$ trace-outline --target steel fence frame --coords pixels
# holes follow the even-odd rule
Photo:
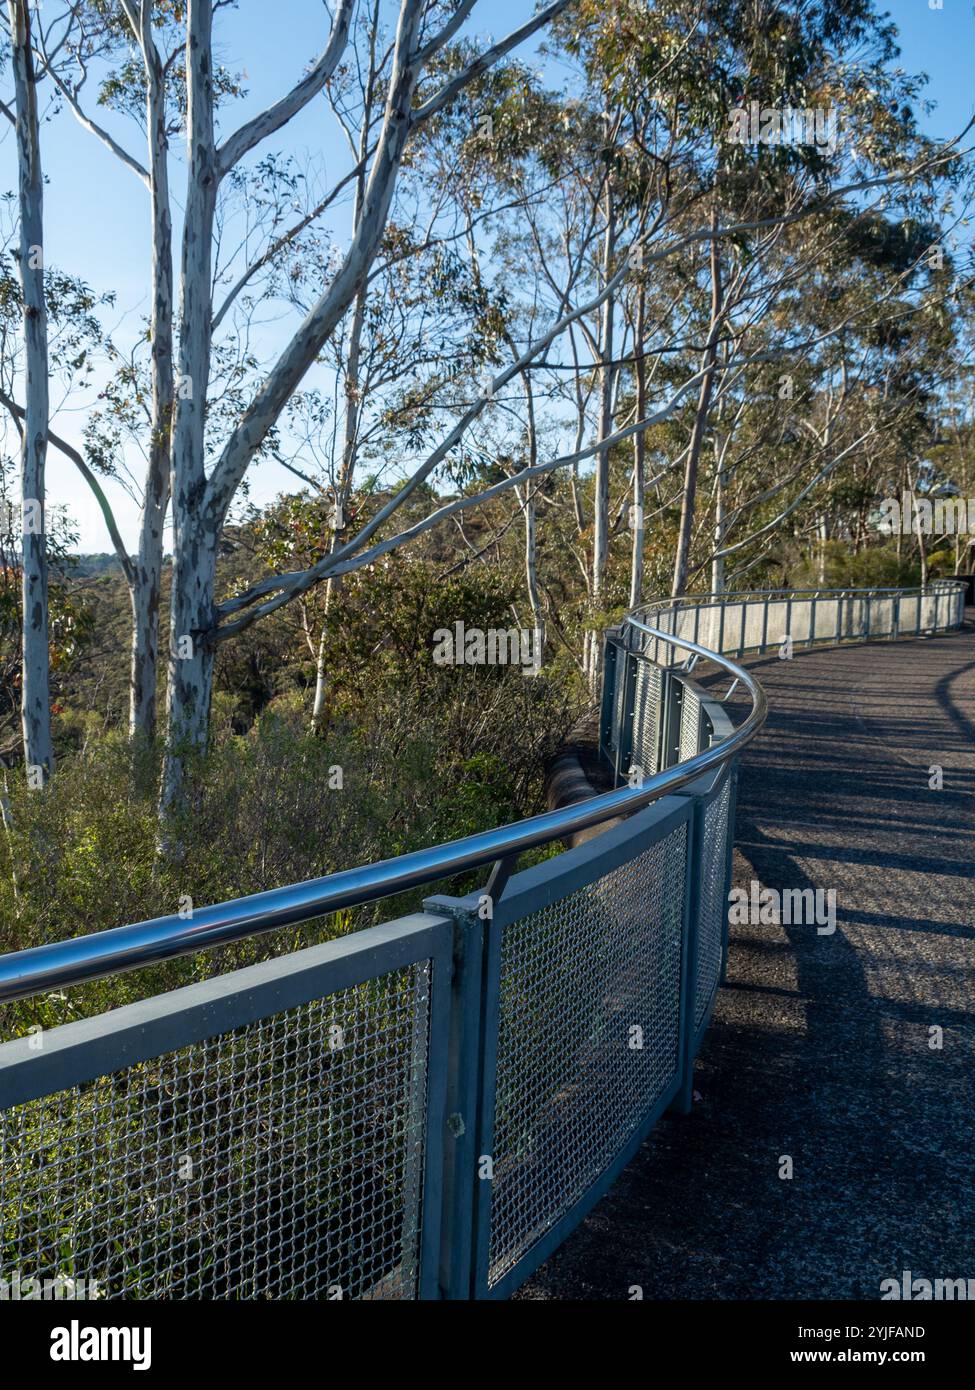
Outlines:
[[[658,601],[635,610],[624,623],[624,642],[627,627],[642,619],[673,637],[690,635],[717,653],[741,657],[747,653],[760,653],[792,634],[796,645],[870,640],[946,632],[958,627],[964,619],[966,583],[946,578],[910,588],[891,588],[780,590],[729,592],[718,595],[687,595],[677,599]],[[762,630],[758,641],[746,640],[749,613],[761,614]],[[835,622],[821,623],[825,605],[828,613],[835,609]],[[775,634],[769,632],[771,618],[784,618]],[[653,646],[653,660],[660,660],[660,639]],[[803,630],[796,636],[792,629],[801,624]]]
[[[10,1165],[15,1150],[7,1134],[20,1108],[105,1080],[112,1081],[130,1070],[223,1036],[419,964],[429,963],[431,978],[423,1059],[422,1169],[404,1183],[402,1222],[416,1224],[416,1298],[434,1298],[438,1291],[449,999],[452,962],[452,924],[446,917],[420,913],[373,927],[358,933],[159,995],[85,1020],[0,1044],[0,1155],[8,1159],[5,1172],[0,1166],[0,1189],[12,1181]],[[11,1240],[11,1209],[0,1190],[0,1252]],[[67,1277],[89,1284],[100,1281],[99,1269],[74,1270]],[[31,1150],[24,1161],[32,1166],[44,1162],[44,1154]],[[320,1273],[320,1282],[328,1283],[327,1270]]]
[[[45,1033],[41,1050],[35,1052],[30,1036],[0,1045],[0,1112],[127,1069],[425,959],[432,963],[430,1041],[426,1059],[423,1182],[418,1196],[420,1255],[416,1290],[418,1298],[478,1299],[507,1297],[559,1245],[609,1187],[666,1109],[689,1110],[694,1058],[707,1025],[696,1018],[698,896],[690,889],[700,881],[706,809],[730,782],[732,771],[726,765],[689,793],[663,798],[588,842],[511,877],[487,918],[482,893],[459,899],[430,897],[419,914],[222,976]],[[680,864],[679,983],[673,997],[657,993],[657,1005],[674,1010],[673,1067],[664,1086],[650,1094],[604,1165],[497,1282],[488,1279],[493,1184],[479,1176],[479,1163],[492,1152],[500,1031],[501,952],[506,932],[531,915],[564,902],[638,861],[641,854],[667,843],[680,828],[686,834]],[[730,817],[719,853],[726,862],[732,830]],[[98,1279],[98,1269],[74,1270],[71,1277]]]
[[[690,1110],[694,1065],[728,961],[727,899],[731,870],[738,754],[764,719],[764,696],[749,672],[674,630],[689,607],[668,607],[651,627],[635,616],[606,638],[599,742],[621,786],[602,797],[448,845],[203,911],[191,925],[167,918],[0,958],[0,1000],[16,998],[236,939],[493,862],[486,890],[464,899],[430,897],[423,912],[45,1033],[0,1044],[0,1130],[18,1108],[87,1084],[410,967],[429,961],[430,986],[421,1028],[412,1027],[409,1075],[423,1068],[422,1162],[403,1181],[403,1229],[417,1243],[415,1297],[459,1299],[507,1297],[562,1242],[614,1180],[666,1109]],[[492,1171],[499,1101],[510,1089],[512,1028],[559,1015],[550,991],[563,987],[577,1015],[580,1045],[557,1050],[536,1078],[541,1119],[530,1123],[529,1153],[553,1111],[544,1089],[567,1075],[560,1122],[599,1123],[600,1084],[617,1107],[613,1142],[567,1175],[540,1169],[550,1207],[492,1271],[493,1240],[507,1207]],[[672,1066],[641,1090],[619,1034],[625,1006],[649,1014]],[[761,596],[763,640],[769,640],[769,604],[808,605],[813,642],[816,606],[835,602],[840,632],[842,604],[858,603],[857,634],[877,635],[870,599],[848,592]],[[690,679],[697,659],[712,659],[752,696],[752,713],[734,730],[720,702]],[[955,588],[883,594],[896,636],[905,598],[920,629],[925,601],[934,600],[933,619],[953,625],[960,611]],[[520,873],[512,873],[519,852],[615,818],[602,834]],[[525,922],[533,923],[515,1011],[506,988]],[[718,645],[747,638],[745,602],[740,617],[729,624],[721,601]],[[653,662],[662,647],[691,653],[683,667]],[[647,779],[631,777],[635,756],[652,763]],[[0,1172],[0,1189],[14,1183],[11,1211],[18,1205],[17,1178]],[[545,962],[546,940],[560,951],[558,970]],[[705,605],[696,606],[692,623],[698,636]],[[387,1296],[385,1278],[366,1297]],[[502,1169],[508,1181],[524,1157]],[[572,974],[575,959],[587,961],[584,973]],[[0,1190],[0,1221],[10,1215]],[[669,898],[679,877],[680,904]]]
[[[463,1239],[461,1231],[473,1225],[474,1239],[467,1253],[469,1263],[444,1290],[449,1298],[506,1298],[553,1252],[610,1186],[662,1114],[687,1087],[689,980],[693,967],[695,922],[690,894],[682,891],[679,988],[672,1002],[678,1021],[674,1034],[674,1071],[658,1094],[648,1096],[645,1107],[606,1165],[495,1282],[489,1279],[494,1181],[478,1176],[477,1161],[493,1159],[501,1024],[502,955],[506,934],[528,919],[596,886],[607,877],[653,847],[664,844],[680,827],[686,828],[686,847],[680,860],[683,885],[695,880],[698,847],[693,838],[695,797],[676,796],[665,799],[576,848],[512,877],[488,921],[482,920],[483,895],[473,894],[461,900],[438,895],[425,901],[428,912],[453,916],[466,952],[459,973],[479,971],[480,1008],[478,1050],[482,1060],[478,1074],[453,1091],[447,1109],[463,1117],[464,1135],[470,1131],[463,1189],[447,1195],[455,1224],[454,1244]],[[472,1015],[478,993],[468,982],[460,985]],[[572,937],[564,941],[567,952],[573,949]]]

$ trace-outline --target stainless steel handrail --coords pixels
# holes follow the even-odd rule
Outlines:
[[[626,787],[515,823],[391,859],[195,910],[189,920],[174,914],[0,956],[0,1003],[132,970],[306,921],[327,913],[361,905],[503,859],[623,815],[630,815],[730,759],[756,735],[767,715],[766,697],[756,679],[732,661],[690,640],[673,636],[630,618],[625,621],[636,630],[710,660],[746,687],[752,699],[752,711],[729,737],[680,764],[652,775],[639,787]]]
[[[935,596],[936,591],[949,592],[954,588],[965,587],[966,581],[950,577],[944,577],[929,581],[928,585],[902,586],[868,586],[831,589],[822,587],[817,588],[771,589],[744,591],[733,590],[706,594],[685,594],[675,598],[664,598],[638,606],[631,614],[657,613],[675,608],[698,606],[716,606],[726,601],[738,601],[747,599],[764,600],[810,597],[821,597],[827,600],[838,600],[847,596],[872,595],[878,596],[891,595],[914,597]]]

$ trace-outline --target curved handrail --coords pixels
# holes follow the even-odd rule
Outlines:
[[[637,614],[655,614],[673,608],[700,606],[715,606],[725,601],[762,600],[783,600],[791,598],[821,597],[837,600],[847,597],[872,596],[929,597],[967,586],[967,581],[949,576],[932,580],[926,585],[901,586],[886,585],[833,588],[822,586],[786,589],[733,590],[704,594],[690,594],[656,600],[640,605],[631,611],[630,618]]]
[[[338,910],[358,906],[500,860],[641,809],[730,759],[756,735],[767,715],[766,697],[753,676],[728,658],[687,639],[662,632],[635,619],[627,620],[636,630],[713,662],[748,689],[753,709],[729,737],[685,761],[649,776],[640,787],[625,787],[518,822],[390,859],[195,910],[190,920],[175,914],[29,948],[0,957],[0,1003],[143,967],[299,923]]]

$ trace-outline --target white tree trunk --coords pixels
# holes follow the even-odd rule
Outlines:
[[[182,252],[179,375],[172,459],[174,552],[167,699],[167,748],[160,799],[164,810],[179,803],[183,790],[183,753],[205,747],[212,687],[213,647],[205,638],[213,626],[218,525],[204,504],[207,481],[204,460],[205,408],[209,374],[212,303],[212,246],[218,175],[213,126],[212,31],[212,0],[190,0],[187,38],[187,67],[189,162]]]
[[[324,623],[320,634],[316,664],[316,680],[311,720],[311,727],[313,732],[317,732],[321,726],[324,711],[326,687],[325,652],[325,628]]]
[[[911,499],[915,522],[915,531],[918,549],[921,573],[921,586],[926,586],[928,582],[928,563],[927,550],[921,515],[917,502],[917,495],[915,489],[911,487]]]
[[[26,395],[22,447],[23,556],[22,561],[22,723],[24,756],[31,785],[43,786],[54,770],[50,707],[48,574],[44,520],[46,459],[49,419],[47,319],[44,292],[43,227],[43,182],[40,154],[37,96],[31,41],[29,0],[9,0],[13,72],[15,88],[20,230],[19,257],[23,301],[26,366]]]
[[[715,237],[711,242],[710,256],[712,291],[709,332],[702,364],[705,374],[701,382],[686,463],[680,520],[671,597],[681,597],[686,589],[690,565],[690,552],[694,520],[700,455],[708,422],[717,358],[717,345],[722,323],[723,295],[718,241]],[[712,228],[716,227],[716,218],[712,213]]]
[[[336,514],[333,520],[332,550],[337,549],[345,528],[345,520],[354,480],[361,401],[360,374],[361,349],[368,287],[363,283],[356,295],[346,354],[344,391],[345,405],[342,460],[336,486]],[[311,721],[312,732],[320,731],[323,723],[327,685],[325,633],[327,628],[323,622],[316,665],[316,680]],[[326,619],[341,587],[340,577],[333,577],[326,581],[325,606]],[[361,174],[356,185],[353,225],[357,227],[360,218],[364,193],[364,180]],[[367,104],[360,146],[360,158],[364,157],[370,129]],[[374,75],[371,71],[370,90]]]
[[[828,519],[825,513],[821,516],[819,524],[818,567],[818,582],[821,587],[825,586],[826,577],[827,544],[829,537],[829,528]]]
[[[594,515],[592,581],[592,600],[597,611],[602,598],[609,543],[609,486],[610,448],[600,449],[596,457],[594,488]],[[600,400],[598,434],[600,440],[606,439],[613,433],[613,395],[614,373],[613,367],[615,294],[610,294],[602,304],[600,342]],[[615,209],[612,190],[608,188],[606,194],[606,223],[603,246],[602,274],[603,282],[608,283],[612,279],[615,250]],[[598,679],[599,643],[592,628],[588,666],[589,680],[594,689]]]
[[[130,732],[152,738],[156,730],[156,694],[158,674],[158,642],[165,520],[170,498],[170,460],[174,395],[172,230],[168,178],[168,139],[166,129],[165,74],[150,32],[140,34],[146,69],[147,93],[147,125],[152,227],[151,269],[152,277],[151,345],[152,396],[150,445],[139,531],[139,541],[131,592],[133,620],[130,683]]]
[[[725,403],[723,398],[719,403],[717,411],[718,420],[714,436],[715,504],[714,544],[716,553],[712,561],[711,590],[712,594],[723,594],[726,587],[725,557],[722,552],[727,528],[727,493],[729,478],[726,466],[726,456],[730,441],[730,435],[720,429],[720,423],[724,414]]]
[[[641,431],[634,436],[634,472],[633,495],[631,574],[629,605],[631,611],[642,603],[644,572],[645,516],[645,434]],[[646,366],[644,358],[645,320],[645,291],[643,284],[639,287],[634,343],[636,386],[636,419],[643,421],[646,411]]]
[[[726,498],[727,476],[724,469],[719,467],[716,480],[715,515],[714,541],[717,552],[712,562],[711,589],[712,594],[722,594],[725,590],[725,558],[720,552],[724,544],[726,521]]]

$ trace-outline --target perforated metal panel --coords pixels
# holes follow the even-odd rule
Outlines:
[[[834,640],[840,631],[841,613],[841,605],[837,600],[828,598],[818,598],[816,605],[815,628],[815,636],[817,640]]]
[[[935,628],[938,624],[938,610],[937,597],[933,595],[927,595],[921,598],[921,612],[920,623],[922,631]]]
[[[687,840],[687,823],[681,823],[660,841],[590,885],[503,928],[500,967],[500,1013],[494,1122],[489,1284],[494,1286],[583,1195],[608,1167],[677,1073],[682,911]]]
[[[722,955],[725,917],[728,909],[725,890],[727,844],[731,790],[730,780],[726,778],[721,791],[704,810],[704,834],[699,861],[701,877],[699,927],[694,1016],[695,1028],[701,1024],[719,980]]]
[[[641,656],[637,660],[634,699],[633,746],[631,762],[643,769],[645,774],[652,775],[658,771],[659,728],[662,692],[662,673],[660,668]]]
[[[427,1091],[431,963],[423,961],[204,1041],[0,1113],[0,1267],[31,1278],[96,1280],[105,1298],[411,1298],[417,1295]]]
[[[701,750],[701,706],[699,698],[692,687],[684,684],[681,708],[680,741],[680,762],[686,761]]]

